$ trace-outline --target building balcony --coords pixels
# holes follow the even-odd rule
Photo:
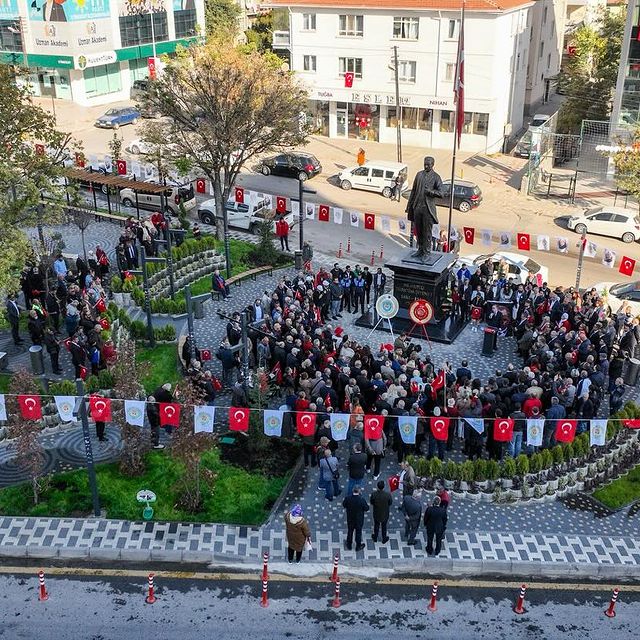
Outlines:
[[[274,31],[272,34],[272,45],[273,49],[290,49],[290,31]]]

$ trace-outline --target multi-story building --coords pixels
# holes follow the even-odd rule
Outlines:
[[[529,32],[530,42],[527,66],[525,100],[525,109],[530,115],[534,114],[537,106],[548,100],[552,87],[552,80],[559,72],[562,59],[564,41],[563,37],[566,13],[566,0],[536,0],[529,12]]]
[[[190,43],[204,29],[204,0],[33,0],[0,0],[0,63],[28,66],[30,84],[35,95],[51,95],[56,98],[70,100],[81,105],[96,105],[128,98],[133,81],[148,77],[149,58],[175,52],[177,45]]]
[[[447,0],[271,0],[268,6],[286,8],[289,14],[289,31],[274,33],[274,48],[289,51],[291,68],[303,79],[310,92],[309,115],[315,120],[317,133],[331,137],[349,137],[395,143],[397,119],[401,119],[403,143],[434,148],[452,148],[455,110],[453,91],[454,87],[461,4]],[[467,0],[465,7],[465,121],[461,145],[464,150],[491,152],[500,151],[505,137],[521,129],[524,111],[526,68],[530,43],[528,15],[533,2],[529,0]],[[393,56],[397,46],[400,110],[396,102]],[[353,86],[345,86],[346,73],[353,73]]]
[[[610,131],[613,137],[627,134],[632,127],[640,125],[640,0],[629,0],[627,8],[627,15],[623,39],[620,64],[610,123]]]

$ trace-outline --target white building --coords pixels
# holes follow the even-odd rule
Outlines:
[[[397,116],[394,76],[391,68],[394,46],[398,49],[402,137],[404,144],[436,148],[452,148],[455,109],[453,91],[460,18],[460,12],[450,0],[271,0],[269,6],[286,8],[289,13],[289,32],[274,32],[274,49],[289,49],[291,66],[304,80],[310,91],[310,112],[317,124],[318,133],[332,137],[347,137],[395,143]],[[465,122],[461,148],[470,151],[495,152],[501,149],[505,136],[522,128],[524,110],[526,69],[530,44],[528,14],[533,3],[529,0],[467,0],[465,18]],[[353,72],[355,77],[352,88],[345,87],[345,72]]]
[[[186,45],[204,31],[204,0],[34,0],[0,0],[0,63],[25,65],[25,54],[33,93],[72,101],[81,105],[97,105],[129,98],[131,86],[135,80],[147,77],[150,56],[173,53],[180,44]]]
[[[563,54],[566,11],[567,0],[536,0],[529,12],[529,34],[530,40],[526,79],[525,109],[530,115],[534,114],[537,106],[547,101],[551,91],[552,79],[559,73]]]

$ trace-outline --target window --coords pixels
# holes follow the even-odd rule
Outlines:
[[[453,111],[442,110],[440,118],[440,132],[454,132],[455,124],[455,112]]]
[[[473,112],[464,112],[464,123],[462,129],[462,133],[471,134],[473,131]]]
[[[85,93],[87,97],[94,97],[120,91],[122,87],[121,86],[120,67],[118,62],[108,65],[104,65],[88,68],[83,71],[85,87]]]
[[[303,13],[303,25],[302,29],[305,31],[316,31],[316,14]]]
[[[122,47],[126,47],[149,43],[155,38],[156,41],[168,41],[168,25],[166,12],[157,12],[152,14],[146,13],[128,16],[120,16],[119,21]],[[153,36],[152,38],[151,19],[151,15],[153,15]]]
[[[194,36],[196,32],[197,17],[195,7],[194,9],[174,10],[174,20],[176,36],[177,38]]]
[[[394,17],[393,28],[393,39],[404,39],[417,40],[419,36],[419,17]]]
[[[453,82],[455,75],[455,63],[446,63],[445,68],[445,81],[449,82]]]
[[[361,176],[368,176],[370,170],[366,167],[360,167],[352,171],[352,175]]]
[[[431,131],[433,122],[433,109],[424,109],[420,108],[422,109],[418,109],[418,129],[423,130]]]
[[[548,8],[546,5],[543,10],[542,24],[545,25],[547,20]]]
[[[343,77],[345,73],[349,72],[353,73],[355,78],[362,78],[362,58],[348,58],[341,57],[339,60],[339,75]]]
[[[542,59],[544,52],[544,42],[541,42],[539,53],[539,59]]]
[[[551,56],[550,52],[547,56],[547,70],[549,70],[551,65]]]
[[[16,52],[22,52],[22,33],[15,20],[0,20],[0,50]],[[9,64],[13,63],[13,59],[7,63],[9,63]]]
[[[352,36],[363,37],[363,15],[339,15],[339,36]]]
[[[373,168],[371,173],[371,177],[376,178],[383,178],[384,176],[384,171],[381,169],[377,169]]]
[[[303,70],[309,72],[316,72],[316,55],[303,55]]]
[[[148,62],[147,58],[142,58],[138,59],[129,60],[129,65],[130,77],[132,86],[135,86],[135,83],[146,80],[149,74],[148,71]]]
[[[398,78],[400,82],[405,82],[414,83],[416,80],[416,62],[414,61],[398,60]]]
[[[489,114],[481,113],[473,113],[473,134],[478,135],[482,135],[486,136],[488,132],[488,122]]]
[[[453,39],[457,37],[458,25],[458,20],[453,19],[448,21],[447,38],[448,39]]]

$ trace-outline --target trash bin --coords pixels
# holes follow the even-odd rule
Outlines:
[[[39,345],[34,345],[29,348],[29,353],[32,371],[34,375],[42,375],[44,372],[43,347]]]
[[[195,300],[193,303],[194,319],[202,319],[205,317],[204,304],[204,300]]]
[[[294,253],[294,257],[295,269],[300,271],[303,267],[303,259],[302,250],[295,250]]]
[[[625,384],[628,385],[634,386],[638,383],[638,379],[640,374],[640,360],[634,358],[630,358],[626,360],[626,365],[624,370],[623,377]]]
[[[482,350],[482,356],[492,356],[496,347],[497,335],[496,329],[490,327],[486,327],[484,331],[484,336]]]

